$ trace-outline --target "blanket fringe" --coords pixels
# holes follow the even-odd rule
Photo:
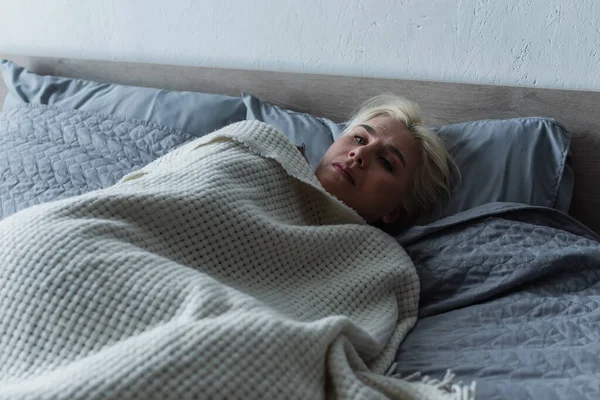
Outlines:
[[[474,400],[475,396],[476,382],[474,381],[469,385],[463,385],[461,380],[455,383],[452,382],[456,375],[449,369],[446,372],[445,376],[441,381],[437,379],[431,378],[428,376],[421,376],[421,372],[416,372],[403,378],[399,373],[395,374],[397,363],[394,362],[386,372],[385,375],[394,378],[402,379],[408,382],[419,382],[419,378],[421,384],[426,384],[435,387],[435,388],[448,394],[453,394],[455,400]]]

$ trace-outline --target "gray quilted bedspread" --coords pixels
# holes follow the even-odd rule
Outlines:
[[[32,205],[77,195],[90,191],[111,186],[127,173],[140,168],[193,137],[186,133],[149,123],[85,112],[31,104],[0,111],[0,219]]]
[[[452,369],[459,381],[477,380],[477,399],[600,399],[600,245],[598,237],[567,216],[555,210],[497,203],[484,206],[423,228],[414,228],[402,237],[401,241],[416,264],[421,283],[420,319],[397,353],[398,372],[403,375],[419,372],[440,379],[447,369]]]

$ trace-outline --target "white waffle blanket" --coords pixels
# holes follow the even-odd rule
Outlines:
[[[420,284],[411,259],[391,237],[364,223],[356,213],[325,192],[296,148],[282,134],[264,123],[247,121],[235,124],[185,145],[128,176],[110,188],[26,209],[0,222],[0,399],[41,398],[87,399],[96,398],[180,399],[193,398],[261,399],[376,398],[458,398],[467,392],[456,385],[435,381],[411,382],[383,375],[393,361],[397,347],[416,320]]]

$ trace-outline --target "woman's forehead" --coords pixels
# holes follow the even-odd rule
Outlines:
[[[377,133],[380,133],[386,135],[392,135],[400,133],[410,133],[408,129],[404,123],[392,117],[388,116],[377,116],[366,121],[362,124],[372,127]]]
[[[378,116],[362,122],[358,123],[354,128],[349,130],[346,134],[347,134],[357,129],[362,129],[367,131],[372,136],[390,140],[394,142],[403,143],[414,141],[414,137],[403,122],[388,116]]]

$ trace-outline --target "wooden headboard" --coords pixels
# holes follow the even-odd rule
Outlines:
[[[433,126],[480,119],[498,119],[531,116],[551,117],[564,125],[573,136],[571,147],[575,177],[574,194],[570,214],[600,234],[600,122],[597,117],[600,112],[600,92],[547,89],[390,79],[275,72],[101,61],[4,55],[0,54],[0,58],[10,59],[39,74],[49,74],[131,85],[156,87],[174,90],[199,91],[237,96],[245,90],[271,103],[287,108],[340,121],[347,119],[365,99],[384,92],[391,92],[405,96],[419,103],[426,125]],[[0,79],[0,102],[5,98],[6,89]]]

